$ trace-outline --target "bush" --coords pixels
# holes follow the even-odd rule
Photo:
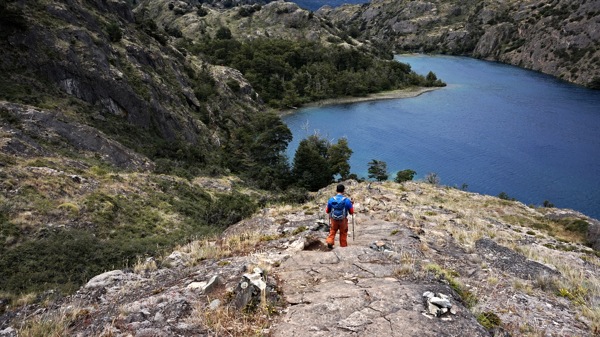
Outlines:
[[[120,41],[122,38],[122,33],[121,29],[117,23],[113,22],[112,22],[107,26],[106,30],[110,41],[115,43]]]
[[[103,241],[98,238],[91,232],[83,230],[65,230],[57,232],[49,233],[43,238],[23,243],[13,248],[6,249],[0,257],[0,267],[5,273],[0,280],[0,288],[17,293],[21,292],[40,291],[50,288],[54,288],[66,293],[70,292],[78,288],[92,277],[105,271],[122,267],[130,261],[135,261],[135,256],[154,252],[161,240],[136,239],[123,237],[115,240]]]
[[[477,315],[477,320],[482,326],[488,330],[490,330],[501,325],[501,320],[497,315],[492,312],[484,312]]]
[[[202,7],[200,5],[197,9],[196,13],[199,17],[203,17],[207,15],[208,15],[208,11]]]
[[[503,191],[499,193],[497,197],[503,200],[513,201],[517,200],[516,199],[509,196],[506,192]]]
[[[400,183],[413,180],[414,176],[416,175],[416,171],[408,169],[397,172],[397,174],[395,180],[395,182]]]
[[[225,27],[219,27],[217,31],[216,30],[215,38],[219,40],[225,40],[232,39],[232,34],[229,28]]]
[[[439,185],[440,183],[440,179],[436,172],[431,172],[426,175],[425,180],[428,183],[434,185]]]

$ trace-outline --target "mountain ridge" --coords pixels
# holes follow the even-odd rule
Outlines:
[[[486,1],[405,1],[373,0],[369,4],[357,5],[346,5],[335,8],[325,7],[318,10],[317,14],[330,20],[339,27],[346,27],[347,33],[360,41],[385,41],[391,44],[396,51],[406,51],[463,55],[506,63],[552,75],[567,81],[597,89],[600,82],[600,35],[600,6],[595,1],[556,1],[548,2],[535,0],[498,2]]]

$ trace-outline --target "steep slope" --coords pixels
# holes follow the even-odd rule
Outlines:
[[[320,190],[309,203],[293,206],[273,205],[231,227],[219,239],[192,242],[161,258],[139,261],[132,270],[114,270],[95,277],[74,295],[40,309],[38,305],[20,307],[20,317],[6,313],[0,321],[5,336],[26,335],[35,331],[68,335],[103,336],[151,335],[206,336],[221,335],[244,336],[256,334],[278,336],[419,336],[460,335],[467,331],[469,336],[590,336],[598,333],[600,326],[598,307],[600,260],[593,250],[579,243],[587,240],[568,225],[582,220],[592,227],[600,226],[599,222],[572,211],[548,208],[532,209],[520,203],[423,183],[359,183],[347,181],[347,189],[354,201],[356,211],[347,248],[327,249],[324,242],[328,230],[321,210],[334,186]],[[423,296],[427,291],[447,295],[452,310],[435,315],[436,307],[428,306]],[[35,311],[39,313],[22,322],[22,318]]]
[[[349,34],[360,40],[385,41],[393,45],[397,52],[413,52],[444,53],[464,55],[507,63],[549,74],[571,82],[600,89],[600,2],[584,0],[575,1],[557,0],[548,2],[536,0],[520,1],[408,1],[375,0],[369,4],[338,7],[334,9],[327,7],[320,9],[317,14],[331,20],[339,27],[345,27]]]
[[[128,4],[121,1],[7,2],[2,5],[3,15],[12,19],[3,22],[0,43],[2,50],[0,89],[2,99],[62,111],[67,118],[91,125],[107,132],[137,150],[152,154],[156,149],[139,147],[141,142],[151,145],[150,138],[159,138],[171,143],[183,142],[201,148],[204,156],[210,157],[234,126],[247,122],[260,107],[251,88],[238,72],[231,69],[212,66],[193,56],[186,55],[169,45],[169,36],[148,22],[138,22]],[[242,89],[235,93],[224,83],[229,80],[237,81]],[[126,125],[132,126],[128,132]]]

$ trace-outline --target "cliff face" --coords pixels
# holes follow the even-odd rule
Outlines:
[[[394,46],[396,52],[425,52],[464,55],[507,63],[549,74],[571,82],[594,88],[600,88],[600,4],[596,1],[566,1],[560,0],[548,2],[535,0],[523,1],[407,1],[376,0],[369,4],[346,6],[333,9],[328,7],[322,8],[316,13],[331,20],[339,27],[347,27],[348,32],[362,40],[385,41]]]
[[[226,117],[232,124],[240,124],[248,120],[248,116],[257,112],[261,103],[255,100],[251,87],[237,71],[209,65],[194,57],[181,52],[169,44],[170,36],[148,23],[139,21],[128,4],[123,1],[77,1],[23,2],[7,2],[2,8],[4,16],[10,18],[1,25],[0,46],[2,53],[0,86],[5,100],[26,103],[44,108],[64,111],[66,117],[107,130],[109,121],[119,124],[128,124],[170,142],[180,141],[210,149],[215,146],[231,126],[221,121]],[[224,83],[229,80],[237,81],[243,90],[234,92]],[[208,94],[202,94],[202,88],[208,86]]]

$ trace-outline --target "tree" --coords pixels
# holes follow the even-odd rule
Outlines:
[[[221,28],[220,26],[216,32],[215,37],[215,38],[219,40],[225,40],[232,39],[232,34],[229,28],[221,26]]]
[[[374,179],[378,181],[383,181],[388,179],[387,164],[386,162],[373,159],[372,161],[368,163],[368,176],[370,179]]]
[[[395,182],[400,183],[413,180],[414,176],[416,175],[416,171],[409,169],[405,169],[407,170],[398,171],[395,180]]]
[[[437,185],[440,183],[440,179],[437,173],[433,172],[426,174],[425,181],[428,183],[433,185]]]
[[[329,146],[328,141],[316,135],[312,135],[307,138],[302,140],[299,145],[294,157],[293,164],[292,174],[298,185],[311,191],[315,191],[330,184],[333,180],[333,175],[327,159],[327,154]]]
[[[112,42],[119,42],[122,38],[122,32],[118,24],[114,22],[111,22],[106,28],[107,34],[108,32],[109,40]]]
[[[342,180],[347,180],[350,174],[350,167],[349,160],[353,152],[348,146],[348,142],[346,138],[340,138],[336,144],[330,146],[328,150],[328,160],[331,171],[333,175],[339,174],[341,179]]]
[[[232,141],[227,146],[224,152],[226,164],[233,172],[240,173],[254,181],[261,188],[269,189],[278,188],[285,188],[291,180],[288,159],[284,152],[292,138],[291,132],[278,116],[273,113],[262,113],[256,115],[252,121],[236,129],[232,136]]]

